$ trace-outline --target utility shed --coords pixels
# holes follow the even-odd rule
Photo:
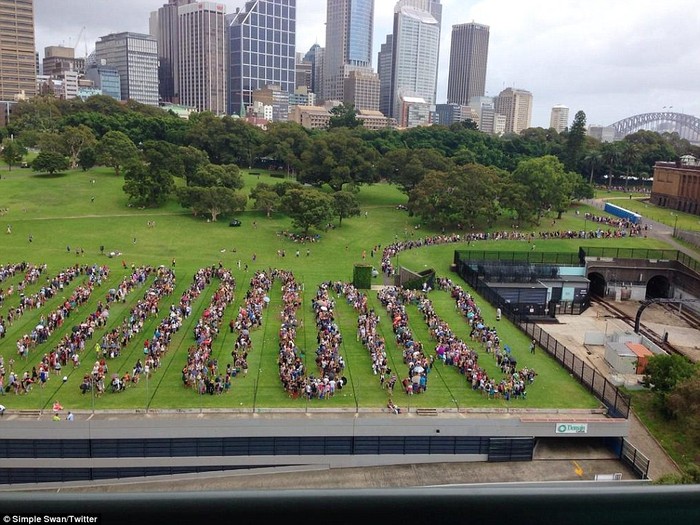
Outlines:
[[[637,374],[637,354],[627,346],[629,343],[617,342],[612,342],[608,341],[605,346],[605,359],[617,373],[626,374]]]
[[[653,352],[640,343],[628,342],[624,344],[635,354],[637,359],[636,374],[640,375],[645,373],[645,370],[648,363],[648,358],[654,355]]]

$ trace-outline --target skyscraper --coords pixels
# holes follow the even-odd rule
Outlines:
[[[387,35],[385,43],[381,44],[380,50],[378,54],[377,67],[377,71],[380,81],[380,96],[379,109],[384,115],[388,116],[392,114],[391,105],[392,97],[391,93],[393,66],[393,34]]]
[[[358,70],[350,72],[344,83],[344,100],[345,104],[351,104],[358,110],[363,110],[378,111],[379,106],[380,86],[380,82],[377,74],[370,70],[366,71]]]
[[[303,61],[311,64],[312,67],[311,72],[311,84],[309,87],[310,91],[318,95],[322,92],[323,78],[323,60],[325,49],[316,44],[314,44],[304,56]]]
[[[453,25],[452,34],[447,97],[448,102],[463,105],[468,104],[470,98],[475,96],[479,97],[484,96],[486,75],[489,38],[489,26],[473,23]]]
[[[33,0],[0,0],[0,101],[12,101],[23,94],[29,97],[34,96],[36,92],[36,66]]]
[[[322,99],[344,101],[344,81],[351,71],[359,69],[367,71],[371,70],[371,61],[374,18],[374,0],[327,0],[326,45],[324,56],[324,82]]]
[[[392,116],[401,124],[402,102],[403,97],[420,98],[429,106],[434,106],[436,97],[438,62],[440,38],[440,23],[428,10],[415,7],[416,0],[399,0],[395,7],[394,15],[392,93]],[[425,7],[429,7],[435,3],[424,0]]]
[[[158,64],[157,43],[156,39],[149,35],[137,33],[125,32],[103,36],[95,43],[95,58],[98,64],[109,66],[115,69],[119,72],[121,87],[121,100],[134,100],[141,103],[151,105],[158,105]]]
[[[157,10],[151,13],[150,24],[150,35],[157,39],[158,55],[159,64],[158,69],[159,93],[161,101],[179,103],[179,42],[178,7],[195,3],[195,0],[171,0]]]
[[[495,111],[506,116],[505,133],[513,133],[518,134],[525,129],[530,128],[532,110],[533,96],[529,91],[512,88],[505,88],[496,98],[495,103]]]
[[[295,88],[296,0],[251,0],[245,4],[244,9],[227,16],[229,28],[229,114],[242,114],[252,103],[252,92],[270,85],[277,85],[285,93],[293,93]]]
[[[550,128],[555,129],[559,134],[565,130],[569,127],[569,107],[562,105],[556,105],[552,107],[550,121]]]
[[[178,7],[179,59],[179,75],[180,103],[186,106],[195,108],[199,111],[210,111],[218,115],[226,114],[226,72],[225,5],[213,2],[201,2]]]

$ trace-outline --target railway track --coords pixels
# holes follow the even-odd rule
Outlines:
[[[660,306],[666,311],[678,317],[690,327],[696,329],[700,329],[700,316],[696,313],[688,308],[680,308],[680,312],[678,306],[666,303],[660,303]]]
[[[647,338],[659,347],[672,354],[678,354],[687,357],[683,352],[667,341],[663,334],[659,334],[651,328],[640,322],[640,329],[639,333]],[[611,313],[616,318],[626,323],[634,330],[635,324],[635,318],[629,315],[612,303],[599,297],[591,297],[590,301],[592,305],[595,304]]]

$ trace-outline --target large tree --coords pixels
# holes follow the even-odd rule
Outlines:
[[[333,201],[332,197],[316,189],[308,188],[301,189],[289,189],[282,198],[282,211],[292,219],[294,226],[301,229],[306,234],[311,227],[321,228],[328,224],[332,218],[333,214]]]
[[[31,166],[34,171],[52,174],[58,172],[68,169],[69,165],[68,159],[60,153],[50,152],[42,152],[32,161]]]
[[[209,158],[206,152],[192,146],[183,146],[179,148],[179,155],[183,164],[184,176],[186,180],[195,175],[198,170],[210,163]]]
[[[346,129],[339,129],[331,132],[323,133],[314,136],[309,148],[303,153],[302,158],[304,166],[301,173],[300,181],[319,186],[327,184],[335,191],[341,191],[344,185],[349,183],[357,185],[365,183],[372,183],[377,181],[377,165],[380,159],[378,152],[364,141],[356,134]]]
[[[60,136],[64,152],[69,158],[70,162],[70,167],[74,169],[78,167],[79,157],[83,149],[94,146],[97,142],[95,135],[90,128],[82,124],[76,127],[72,126],[67,126],[62,132]]]
[[[333,207],[335,214],[339,219],[339,226],[342,226],[342,219],[360,215],[361,212],[359,202],[356,195],[352,192],[348,191],[339,191],[332,194],[333,200]]]
[[[280,207],[281,200],[280,197],[273,186],[260,182],[250,191],[250,196],[254,201],[254,208],[265,212],[267,217],[269,218],[272,212]]]
[[[125,168],[125,172],[123,190],[128,196],[130,201],[138,206],[151,207],[156,207],[164,204],[168,197],[174,191],[175,186],[172,174],[166,170],[154,165],[145,164],[141,162],[134,162]]]
[[[455,168],[448,172],[430,171],[424,178],[410,193],[409,210],[427,223],[443,227],[452,227],[458,225],[473,225],[478,222],[491,224],[495,221],[498,211],[498,200],[504,174],[499,169],[473,164]]]
[[[19,164],[28,150],[18,142],[10,138],[8,138],[2,141],[2,149],[0,156],[7,165],[10,172],[12,167]]]
[[[308,148],[310,141],[309,135],[305,128],[300,125],[293,122],[279,122],[270,124],[265,134],[261,152],[263,155],[273,160],[279,165],[284,166],[288,174],[299,171],[302,166],[301,157],[302,153]]]
[[[228,188],[213,186],[215,187],[187,187],[179,188],[177,192],[179,201],[183,207],[190,208],[195,216],[207,214],[210,216],[212,222],[217,222],[219,215],[227,215],[244,210],[247,202],[247,197],[243,194]]]
[[[579,172],[580,162],[585,153],[586,137],[586,114],[582,111],[578,111],[575,115],[573,123],[567,135],[566,143],[565,158],[564,164],[567,170]]]
[[[165,171],[174,177],[184,177],[184,165],[180,151],[182,151],[175,145],[166,141],[156,140],[148,140],[142,144],[142,152],[143,160],[150,165],[151,169],[157,169]]]
[[[139,152],[136,146],[130,138],[125,134],[119,131],[108,131],[102,138],[97,146],[98,162],[103,165],[113,167],[115,171],[115,175],[119,176],[121,168],[127,164],[134,162],[139,157]]]
[[[193,174],[187,177],[187,185],[193,187],[222,187],[235,190],[243,188],[244,183],[238,167],[230,164],[224,165],[207,164],[201,167]]]
[[[435,149],[424,149],[420,148],[411,150],[407,149],[396,149],[385,154],[379,164],[379,172],[387,181],[399,186],[404,193],[409,194],[429,171],[449,171],[453,166],[453,162]]]
[[[342,128],[354,129],[363,125],[362,121],[357,118],[358,111],[353,104],[341,104],[332,108],[330,111],[331,116],[329,122],[329,129]]]
[[[524,196],[527,201],[522,207],[526,210],[530,208],[534,213],[537,224],[544,212],[552,208],[559,210],[566,203],[571,201],[575,184],[575,178],[567,173],[563,164],[555,156],[545,156],[521,161],[516,169],[512,174],[512,182],[524,188]]]

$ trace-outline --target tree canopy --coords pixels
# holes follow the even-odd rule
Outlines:
[[[287,191],[282,198],[282,211],[291,218],[295,227],[301,229],[306,235],[311,227],[322,228],[329,223],[333,216],[333,206],[334,202],[332,197],[316,189],[310,188],[292,188]]]

